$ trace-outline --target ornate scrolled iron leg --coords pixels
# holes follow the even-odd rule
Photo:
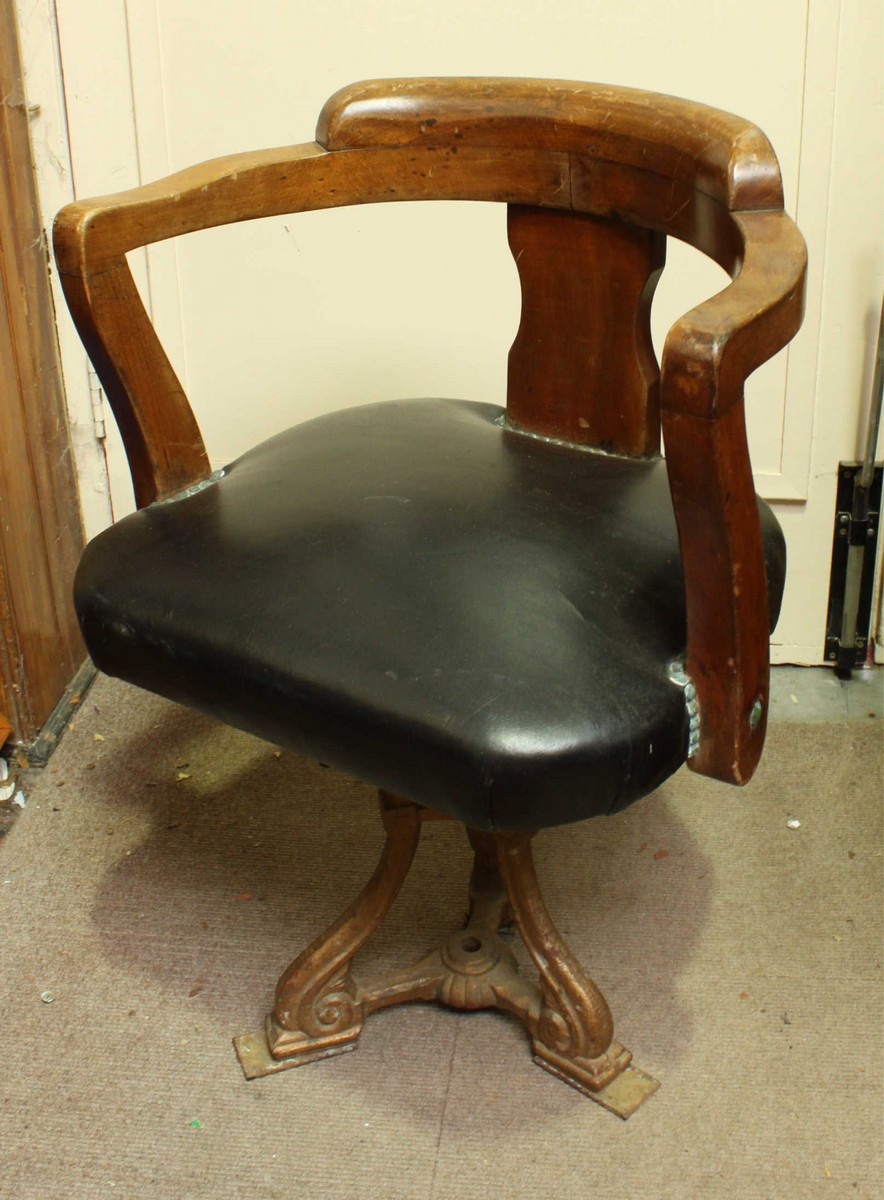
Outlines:
[[[511,926],[513,921],[512,911],[499,870],[496,835],[468,827],[466,831],[474,854],[474,861],[469,884],[469,909],[467,925],[485,926],[496,932]]]
[[[467,830],[474,853],[467,924],[413,966],[386,973],[371,982],[358,984],[350,972],[351,960],[386,915],[408,873],[418,844],[421,821],[438,819],[440,815],[382,791],[381,810],[387,837],[377,868],[365,888],[338,920],[294,961],[278,982],[274,1008],[263,1031],[233,1040],[246,1077],[255,1078],[354,1048],[368,1013],[403,1002],[435,1000],[461,1010],[496,1008],[512,1013],[526,1024],[538,1064],[622,1117],[628,1117],[657,1088],[657,1082],[630,1065],[631,1054],[612,1040],[613,1026],[607,1003],[557,932],[544,905],[531,856],[531,834],[506,834]],[[539,972],[540,983],[520,976],[514,954],[499,930],[514,921]]]
[[[363,1001],[349,971],[352,958],[383,920],[407,876],[419,841],[421,816],[418,807],[381,792],[381,813],[386,832],[386,840],[376,870],[360,894],[338,919],[294,960],[277,982],[274,1008],[266,1022],[266,1044],[261,1034],[235,1039],[238,1057],[248,1078],[352,1049],[361,1032],[365,1015]]]
[[[547,1069],[579,1089],[591,1094],[598,1092],[624,1071],[632,1055],[613,1039],[613,1022],[607,1002],[599,989],[585,973],[553,924],[543,900],[534,866],[530,833],[502,833],[496,835],[499,866],[519,932],[539,972],[542,997],[539,1013],[531,1029],[536,1060]]]

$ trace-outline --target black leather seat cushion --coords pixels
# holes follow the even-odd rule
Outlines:
[[[142,510],[101,534],[87,547],[76,581],[76,604],[88,648],[99,668],[484,829],[539,828],[616,810],[653,789],[685,760],[688,728],[683,691],[669,680],[669,666],[685,649],[685,615],[677,538],[663,461],[635,461],[562,446],[503,428],[503,410],[491,405],[433,400],[367,405],[298,425],[241,457],[218,482],[190,497]],[[784,548],[778,524],[761,504],[774,621],[784,584]]]

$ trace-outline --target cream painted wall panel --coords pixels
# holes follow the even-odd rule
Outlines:
[[[67,132],[67,117],[52,0],[30,0],[18,4],[19,38],[30,117],[31,140],[44,230],[49,231],[55,211],[75,197]],[[86,537],[91,537],[107,525],[111,517],[106,464],[102,446],[95,438],[88,366],[81,343],[68,314],[58,279],[53,271],[51,281],[58,320],[59,349],[64,380],[71,441],[80,493],[81,514]]]
[[[884,12],[877,0],[843,0],[836,36],[838,62],[826,235],[823,244],[816,247],[815,272],[821,280],[820,301],[821,335],[814,384],[816,399],[810,488],[807,505],[777,509],[789,543],[789,568],[783,615],[773,651],[776,661],[820,662],[828,591],[828,565],[830,557],[838,461],[862,457],[884,274],[884,111],[882,107],[881,48],[884,43]],[[878,460],[884,453],[884,437],[878,445]]]
[[[347,82],[375,74],[508,74],[596,79],[688,95],[748,114],[763,124],[780,152],[793,207],[797,189],[803,95],[806,7],[802,0],[771,7],[759,0],[743,3],[612,4],[450,3],[442,10],[428,3],[355,4],[339,0],[311,8],[267,0],[244,12],[238,2],[127,0],[143,178],[210,156],[254,146],[309,140],[324,98]],[[224,462],[243,447],[299,418],[381,396],[433,393],[503,401],[506,354],[518,323],[517,278],[507,250],[502,212],[475,207],[411,205],[350,212],[301,215],[260,228],[187,239],[164,268],[169,296],[179,283],[184,337],[171,356],[184,369],[213,460]],[[750,396],[756,466],[775,488],[782,475],[787,360],[784,356],[753,379]],[[724,284],[724,275],[700,256],[676,245],[654,311],[658,344],[674,317]],[[809,420],[802,457],[785,494],[802,494],[809,448]],[[262,347],[261,360],[242,353],[242,346]],[[155,286],[164,269],[152,263],[151,278]]]

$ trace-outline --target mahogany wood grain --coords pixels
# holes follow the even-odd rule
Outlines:
[[[668,333],[663,351],[661,404],[664,408],[714,418],[733,404],[742,403],[744,379],[793,338],[803,319],[806,249],[802,236],[786,213],[776,211],[763,213],[734,213],[731,218],[739,250],[739,267],[733,281],[715,296],[705,301],[677,320]]]
[[[637,167],[601,161],[574,153],[570,158],[570,180],[572,204],[575,210],[594,214],[601,217],[612,217],[677,238],[691,245],[716,261],[732,276],[740,266],[740,240],[733,223],[732,211],[688,180],[675,179]]]
[[[747,706],[766,699],[768,640],[760,534],[744,433],[742,396],[745,377],[791,339],[801,322],[806,261],[803,239],[784,212],[778,163],[764,134],[740,118],[682,100],[608,86],[537,80],[379,80],[354,85],[331,97],[320,117],[315,144],[229,156],[123,194],[68,206],[56,220],[56,251],[65,290],[125,435],[140,505],[208,476],[208,465],[189,406],[137,298],[123,255],[138,246],[222,223],[349,204],[418,199],[491,200],[510,204],[510,231],[524,292],[523,322],[510,360],[510,416],[521,427],[634,454],[652,453],[656,444],[656,382],[647,334],[647,311],[661,259],[659,234],[678,236],[714,258],[735,277],[730,285],[675,323],[664,345],[660,397],[668,466],[684,563],[688,619],[687,667],[695,679],[701,711],[700,750],[689,762],[694,769],[739,783],[750,777],[763,739],[764,718],[747,732]],[[624,331],[613,336],[607,310],[621,314]],[[539,256],[546,255],[551,279],[544,281]],[[567,229],[572,239],[572,273],[568,275]]]
[[[130,466],[136,503],[141,507],[174,494],[212,473],[199,428],[183,389],[147,315],[125,258],[104,262],[98,273],[64,276],[63,282],[66,298],[81,337],[100,378],[118,425]]]
[[[689,413],[663,411],[663,430],[670,481],[682,552],[689,634],[685,667],[696,689],[700,708],[700,747],[688,764],[697,772],[736,784],[746,783],[756,768],[764,742],[769,694],[769,617],[760,525],[746,439],[743,404],[731,404],[724,416],[712,420]],[[759,722],[753,725],[752,710],[760,700]]]
[[[782,184],[776,157],[766,137],[758,128],[737,116],[681,99],[628,88],[572,81],[499,78],[421,78],[359,82],[339,90],[326,102],[317,125],[316,142],[330,150],[391,146],[410,147],[477,146],[526,147],[567,152],[638,168],[678,180],[685,180],[729,209],[764,209],[783,206]]]
[[[660,452],[659,373],[650,333],[650,303],[665,260],[665,240],[659,234],[620,222],[575,213],[511,205],[508,212],[509,243],[519,272],[522,296],[521,323],[508,358],[507,417],[514,427],[558,439],[636,456]]]
[[[743,389],[745,378],[789,339],[801,324],[805,258],[803,239],[784,213],[751,213],[733,217],[743,243],[744,266],[734,282],[720,294],[686,314],[671,328],[664,347],[661,392],[662,422],[670,484],[680,537],[688,620],[687,670],[697,690],[701,719],[699,752],[688,761],[692,770],[733,783],[746,783],[754,771],[763,747],[769,703],[769,621],[761,536],[745,428]],[[757,701],[761,717],[754,726],[749,718]]]
[[[381,149],[333,155],[312,142],[295,146],[230,155],[203,163],[141,187],[68,205],[58,215],[55,228],[56,257],[62,274],[94,273],[129,250],[193,231],[270,216],[374,202],[434,199],[480,200],[570,207],[568,154],[524,148],[445,148],[440,151]]]

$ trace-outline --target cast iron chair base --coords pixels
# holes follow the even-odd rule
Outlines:
[[[237,1055],[248,1080],[355,1049],[366,1015],[381,1008],[408,1001],[436,1001],[460,1010],[496,1008],[518,1015],[531,1035],[535,1062],[625,1120],[659,1087],[658,1082],[631,1065],[631,1053],[613,1039],[613,1021],[603,994],[585,974],[555,928],[542,900],[531,853],[531,833],[488,833],[467,829],[475,857],[470,883],[470,910],[466,926],[415,965],[362,986],[350,971],[351,960],[385,916],[404,882],[416,851],[422,822],[442,815],[382,791],[381,810],[387,837],[378,866],[357,900],[290,965],[277,984],[274,1008],[263,1030],[234,1039]],[[520,976],[513,953],[498,930],[514,922],[539,972],[539,983]]]

